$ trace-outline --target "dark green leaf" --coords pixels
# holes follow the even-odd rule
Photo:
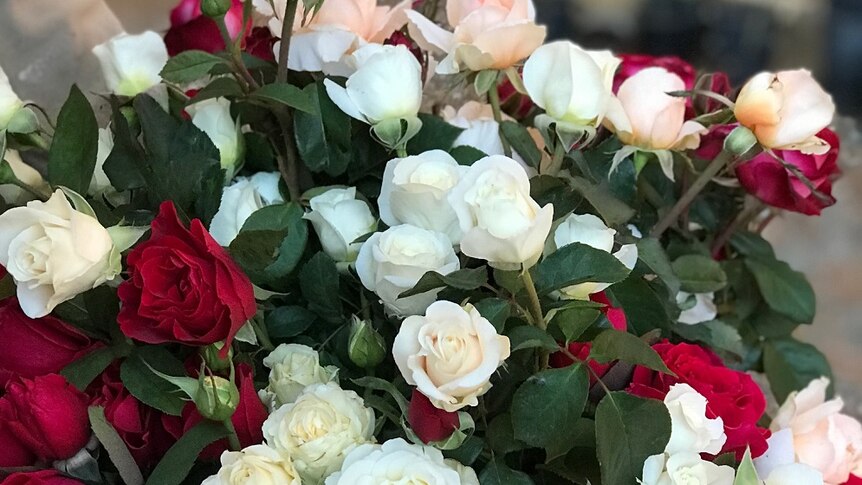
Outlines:
[[[309,309],[318,315],[324,321],[335,324],[343,323],[342,308],[341,302],[338,298],[340,285],[338,271],[333,260],[323,252],[319,252],[310,259],[302,268],[300,274],[300,287],[303,295],[308,302]]]
[[[507,413],[496,416],[490,423],[486,434],[486,438],[490,447],[497,453],[503,455],[526,448],[527,445],[515,439],[511,415]]]
[[[312,325],[317,318],[315,314],[305,308],[297,306],[286,306],[277,308],[266,315],[265,321],[268,332],[271,338],[280,340],[287,339],[300,335]]]
[[[478,149],[467,145],[453,147],[448,153],[461,165],[468,166],[481,159],[487,156],[485,153]]]
[[[224,438],[229,434],[223,424],[204,420],[185,433],[167,452],[147,480],[147,485],[180,485],[186,477],[200,454],[209,444]]]
[[[555,326],[559,329],[567,344],[579,338],[598,318],[602,311],[592,307],[585,306],[569,308],[558,311],[551,322],[551,325]]]
[[[420,132],[408,142],[407,149],[409,154],[417,155],[431,150],[438,149],[446,151],[451,149],[456,139],[463,130],[448,123],[441,118],[437,116],[421,113],[419,117],[423,124]]]
[[[765,371],[769,380],[770,386],[778,402],[783,403],[791,392],[803,389],[813,380],[823,377],[832,378],[832,370],[825,356],[815,346],[789,338],[768,341],[764,347],[763,361]]]
[[[204,77],[214,68],[219,65],[226,65],[227,61],[220,57],[203,51],[195,50],[189,50],[181,53],[169,59],[167,63],[159,75],[166,81],[181,84],[189,83]]]
[[[719,319],[695,325],[677,324],[673,327],[673,331],[687,340],[700,342],[705,344],[712,348],[727,351],[739,356],[743,356],[744,350],[741,337],[737,329]]]
[[[391,396],[395,401],[402,413],[406,415],[409,405],[407,400],[404,396],[391,382],[371,376],[368,376],[352,380],[355,384],[361,387],[384,392]]]
[[[492,460],[482,471],[479,477],[479,481],[480,485],[534,485],[533,480],[526,474],[520,471],[513,470],[497,460]]]
[[[68,98],[64,104],[57,118],[57,127],[49,153],[48,168],[48,180],[55,186],[65,186],[80,194],[86,194],[95,168],[98,145],[98,124],[90,103],[77,86],[73,84]]]
[[[518,389],[514,395],[511,409],[515,438],[530,445],[547,449],[548,460],[563,454],[575,445],[570,439],[581,416],[588,394],[589,379],[586,368],[579,364],[565,368],[545,370],[528,378]]]
[[[623,392],[610,392],[599,404],[596,411],[596,427],[597,453],[601,467],[603,485],[633,485],[642,474],[644,461],[650,456],[662,453],[670,438],[671,422],[669,413],[663,402],[659,400],[642,398]]]
[[[94,433],[96,437],[108,453],[112,463],[114,464],[124,482],[128,485],[142,485],[144,481],[142,474],[124,441],[119,435],[112,425],[107,421],[103,408],[98,406],[91,406],[88,410],[89,420]]]
[[[670,316],[666,306],[667,298],[658,295],[655,289],[641,277],[634,275],[604,291],[624,311],[629,329],[638,335],[642,335],[657,328],[670,328]]]
[[[310,90],[304,90],[294,85],[283,83],[265,84],[250,95],[253,98],[284,105],[311,115],[317,115],[319,111],[316,105],[316,101],[310,93]]]
[[[513,328],[508,334],[511,346],[511,352],[515,352],[519,350],[539,348],[546,350],[558,350],[559,346],[552,336],[545,331],[531,325],[523,325]]]
[[[775,259],[775,254],[771,244],[758,234],[747,231],[737,231],[730,240],[732,247],[745,256],[761,259]]]
[[[61,372],[61,373],[73,386],[82,391],[86,389],[88,385],[112,363],[117,357],[115,349],[109,347],[105,347],[90,353],[83,357],[67,365]]]
[[[605,180],[598,184],[594,184],[581,177],[574,177],[571,182],[573,188],[585,198],[599,213],[604,221],[611,226],[622,225],[629,221],[636,213],[633,209],[613,195]]]
[[[312,112],[298,111],[294,112],[294,122],[296,143],[300,156],[308,169],[315,173],[324,172],[331,176],[339,176],[346,171],[350,162],[352,149],[350,117],[343,112],[330,100],[322,83],[317,83],[306,86],[302,93],[310,99],[313,108]]]
[[[126,117],[121,113],[118,100],[113,97],[111,101],[112,109],[112,116],[111,127],[113,134],[114,146],[106,160],[103,167],[113,187],[120,191],[139,188],[146,185],[145,173],[149,170],[146,166],[146,155],[143,148],[138,140],[137,134],[133,132]]]
[[[202,89],[196,93],[192,99],[188,102],[188,106],[209,99],[224,97],[239,97],[243,95],[243,91],[237,81],[232,77],[220,77],[215,79]]]
[[[539,168],[542,158],[542,153],[536,145],[535,141],[530,135],[525,126],[513,121],[503,121],[500,125],[501,134],[509,143],[515,152],[530,166],[535,168]]]
[[[576,209],[583,199],[583,197],[573,189],[567,180],[549,175],[538,175],[530,179],[531,189],[530,188],[531,197],[535,199],[538,204],[543,207],[549,203],[553,204],[554,212],[554,219],[561,219]]]
[[[307,222],[302,218],[304,211],[297,203],[290,203],[268,206],[254,212],[246,221],[237,237],[230,245],[230,251],[240,265],[254,282],[259,285],[285,289],[286,278],[296,267],[305,249],[308,236]]]
[[[171,376],[184,376],[186,372],[184,366],[169,351],[162,347],[153,346],[137,347],[129,358],[125,360],[121,366],[121,379],[124,385],[132,395],[142,402],[169,415],[179,416],[185,404],[177,387],[153,372],[150,367]]]
[[[678,277],[680,281],[680,290],[690,293],[708,293],[717,291],[723,288],[727,285],[727,277],[719,263],[710,257],[701,255],[689,254],[680,257],[673,261],[672,267],[674,272]]]
[[[413,288],[400,294],[398,298],[404,298],[420,294],[443,287],[448,287],[463,290],[473,290],[487,283],[487,269],[484,267],[462,269],[445,275],[432,271],[426,272]]]
[[[510,317],[511,307],[508,301],[498,298],[486,298],[478,302],[474,305],[481,315],[489,321],[494,326],[498,333],[502,333],[505,327],[506,320]]]
[[[755,278],[765,301],[774,311],[785,316],[798,323],[810,323],[814,319],[816,307],[816,299],[813,289],[803,273],[795,271],[785,262],[772,259],[750,259],[746,259],[746,265]]]
[[[613,329],[607,329],[602,332],[593,340],[590,357],[600,363],[605,363],[617,360],[646,367],[663,373],[670,374],[669,370],[659,355],[645,342],[636,336],[626,332]]]
[[[643,238],[637,242],[638,252],[638,258],[648,266],[662,281],[668,288],[670,294],[675,295],[680,291],[680,280],[674,272],[669,259],[666,253],[658,240],[654,238]]]
[[[535,279],[537,290],[541,295],[573,285],[589,282],[602,283],[615,283],[621,281],[627,277],[630,271],[613,254],[579,243],[574,243],[563,247],[545,258],[535,269]]]

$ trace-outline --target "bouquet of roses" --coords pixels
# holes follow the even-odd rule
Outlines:
[[[837,175],[838,137],[829,128],[836,107],[807,70],[758,74],[736,90],[722,73],[700,74],[682,59],[616,55],[561,41],[547,43],[530,0],[430,0],[379,7],[374,0],[184,0],[173,12],[168,34],[121,35],[95,48],[108,90],[90,99],[75,86],[55,120],[15,95],[6,76],[0,75],[0,376],[0,477],[2,484],[176,484],[337,485],[364,484],[843,485],[862,473],[862,427],[833,395],[825,355],[791,336],[796,327],[814,321],[815,297],[804,276],[779,259],[759,233],[782,209],[814,215],[833,203],[830,185]]]

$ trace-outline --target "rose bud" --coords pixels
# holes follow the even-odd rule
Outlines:
[[[200,9],[203,14],[214,19],[220,18],[225,16],[231,8],[233,3],[232,0],[200,0]]]
[[[83,485],[83,482],[65,476],[56,470],[52,469],[46,469],[33,472],[20,472],[9,475],[2,483],[2,485]]]
[[[377,221],[366,202],[356,198],[356,187],[342,188],[334,187],[319,193],[308,200],[311,210],[303,215],[303,219],[309,220],[312,224],[325,253],[335,261],[342,270],[346,270],[349,264],[356,260],[361,244],[354,241],[362,236],[375,231],[377,227]]]
[[[348,353],[349,357],[353,363],[360,367],[368,369],[373,368],[380,364],[386,356],[387,350],[385,342],[383,338],[374,328],[369,322],[360,319],[354,315],[352,321],[348,349]]]
[[[460,419],[457,412],[449,412],[435,407],[429,398],[414,388],[408,410],[408,421],[412,430],[424,443],[428,443],[445,440],[459,427]]]
[[[49,374],[32,380],[23,378],[12,381],[6,386],[6,394],[0,401],[0,417],[8,429],[14,434],[39,458],[45,460],[64,460],[73,456],[85,446],[90,437],[90,432],[87,405],[87,397],[68,383],[61,375]]]
[[[229,34],[234,39],[243,33],[243,2],[239,0],[183,0],[170,12],[171,27],[165,35],[164,41],[170,56],[175,56],[182,52],[190,50],[201,50],[212,53],[223,51],[225,47],[218,25],[211,17],[223,17]],[[205,6],[209,13],[203,12]],[[218,15],[209,15],[214,12]],[[269,55],[273,54],[270,48]]]
[[[223,355],[224,343],[218,342],[200,349],[201,356],[207,367],[216,372],[220,372],[229,370],[232,364],[233,356],[233,348],[228,348],[227,356]]]
[[[240,397],[238,387],[232,382],[224,378],[216,376],[207,376],[201,379],[197,391],[193,397],[193,400],[199,413],[206,418],[215,421],[223,421],[230,418],[234,413],[239,403]]]
[[[0,335],[4,335],[0,342],[0,388],[4,387],[7,382],[15,377],[31,378],[60,371],[67,365],[101,346],[73,327],[52,316],[48,316],[32,320],[23,313],[16,298],[8,298],[0,302]]]

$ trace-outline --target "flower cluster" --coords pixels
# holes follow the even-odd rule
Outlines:
[[[184,0],[172,11],[168,33],[121,34],[92,50],[101,67],[112,119],[101,126],[83,92],[74,86],[56,122],[43,125],[32,105],[16,96],[13,79],[0,75],[0,484],[335,485],[534,483],[584,483],[666,485],[846,485],[862,476],[862,426],[830,392],[827,356],[791,335],[796,326],[813,322],[815,297],[805,277],[777,258],[759,231],[782,209],[814,215],[836,202],[830,191],[839,171],[839,136],[829,128],[836,106],[807,70],[757,74],[736,91],[723,73],[700,74],[682,59],[589,50],[565,40],[547,42],[531,0],[457,0],[418,2],[381,6],[374,0]],[[431,100],[472,99],[429,111]],[[49,161],[45,174],[31,167],[34,154]],[[773,416],[766,411],[772,400],[783,403]]]

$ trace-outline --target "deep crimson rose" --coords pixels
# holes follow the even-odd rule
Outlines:
[[[711,126],[707,134],[701,137],[701,142],[699,148],[694,153],[696,157],[705,160],[713,160],[722,152],[725,139],[738,125],[734,124],[725,124],[723,125],[715,125]]]
[[[254,27],[245,40],[245,51],[251,55],[267,61],[275,61],[274,52],[274,46],[279,39],[273,36],[269,29],[265,27]]]
[[[52,469],[47,469],[34,472],[23,472],[15,473],[7,477],[0,485],[83,485],[83,482],[64,476],[57,471]]]
[[[223,51],[225,47],[219,28],[214,20],[202,14],[201,9],[201,0],[182,0],[171,12],[171,26],[164,38],[170,57],[188,50],[201,50],[212,53]],[[236,38],[243,30],[243,5],[242,0],[232,0],[232,6],[225,16],[225,23],[232,38]]]
[[[757,426],[766,409],[766,401],[762,391],[748,374],[725,367],[720,358],[712,352],[697,345],[685,343],[675,344],[664,341],[652,346],[676,377],[661,373],[642,367],[636,367],[628,392],[642,397],[663,399],[673,384],[680,383],[688,384],[708,400],[707,413],[710,418],[721,417],[724,423],[727,441],[721,452],[735,452],[740,458],[747,447],[751,448],[752,456],[757,457],[766,452],[769,432]]]
[[[7,273],[8,274],[5,268],[1,264],[0,266],[0,280],[1,280],[6,277]]]
[[[237,408],[231,419],[240,442],[243,447],[259,444],[263,442],[262,426],[268,415],[267,411],[255,390],[252,367],[244,362],[236,365],[236,383],[241,397]],[[178,438],[203,420],[193,403],[188,403],[183,410],[181,430],[172,427],[171,431]],[[199,455],[204,459],[217,459],[220,454],[228,449],[228,441],[224,439],[211,444]]]
[[[695,88],[715,93],[727,97],[731,94],[732,88],[728,75],[723,72],[716,72],[701,77],[697,82]],[[693,98],[693,107],[696,114],[702,114],[711,113],[726,107],[726,105],[719,100],[706,96],[696,94]]]
[[[19,378],[8,383],[5,396],[0,401],[0,417],[8,429],[13,434],[38,457],[45,460],[62,460],[70,458],[85,446],[91,436],[87,408],[87,396],[68,383],[64,377],[56,374],[50,374],[32,379]]]
[[[623,82],[642,70],[652,67],[660,67],[680,77],[683,81],[687,90],[693,89],[696,81],[696,70],[692,65],[680,58],[675,56],[663,56],[657,57],[648,55],[636,54],[623,54],[619,56],[622,62],[614,78],[613,91],[616,93]]]
[[[20,440],[8,427],[4,422],[0,422],[0,468],[11,467],[21,467],[33,465],[36,461],[36,457]]]
[[[54,317],[48,316],[32,320],[23,313],[15,297],[0,301],[0,376],[0,388],[4,387],[6,383],[15,377],[31,378],[60,371],[67,365],[84,355],[101,346],[73,327]]]
[[[862,485],[862,478],[859,477],[854,475],[851,475],[849,480],[842,485]]]
[[[529,116],[535,105],[529,96],[518,91],[507,76],[497,85],[497,90],[503,111],[517,120],[521,120]],[[519,75],[522,75],[519,69]]]
[[[408,421],[411,428],[424,443],[428,443],[443,440],[449,437],[460,426],[460,419],[457,412],[449,412],[436,408],[425,395],[414,388],[408,410]]]
[[[736,175],[743,187],[750,193],[765,203],[775,207],[808,215],[819,215],[823,209],[832,205],[837,201],[832,196],[832,182],[839,175],[838,160],[840,145],[839,137],[829,129],[825,129],[817,135],[831,146],[830,150],[822,155],[809,155],[798,151],[776,150],[774,154],[797,169],[809,179],[818,192],[826,196],[825,200],[816,196],[798,177],[767,153],[762,153],[750,160],[736,167]]]
[[[163,422],[164,414],[140,402],[128,392],[120,379],[120,367],[117,363],[105,370],[97,380],[92,383],[88,389],[91,405],[102,406],[107,420],[116,430],[139,466],[145,469],[155,464],[174,442],[173,437],[164,429]]]
[[[235,334],[257,311],[251,282],[197,219],[191,221],[191,230],[186,229],[180,221],[173,203],[167,200],[161,205],[159,214],[151,224],[152,234],[149,240],[139,245],[127,257],[129,278],[120,285],[118,292],[122,305],[118,320],[121,329],[125,335],[146,343],[180,342],[188,345],[206,345],[226,340],[224,350],[228,349]]]

